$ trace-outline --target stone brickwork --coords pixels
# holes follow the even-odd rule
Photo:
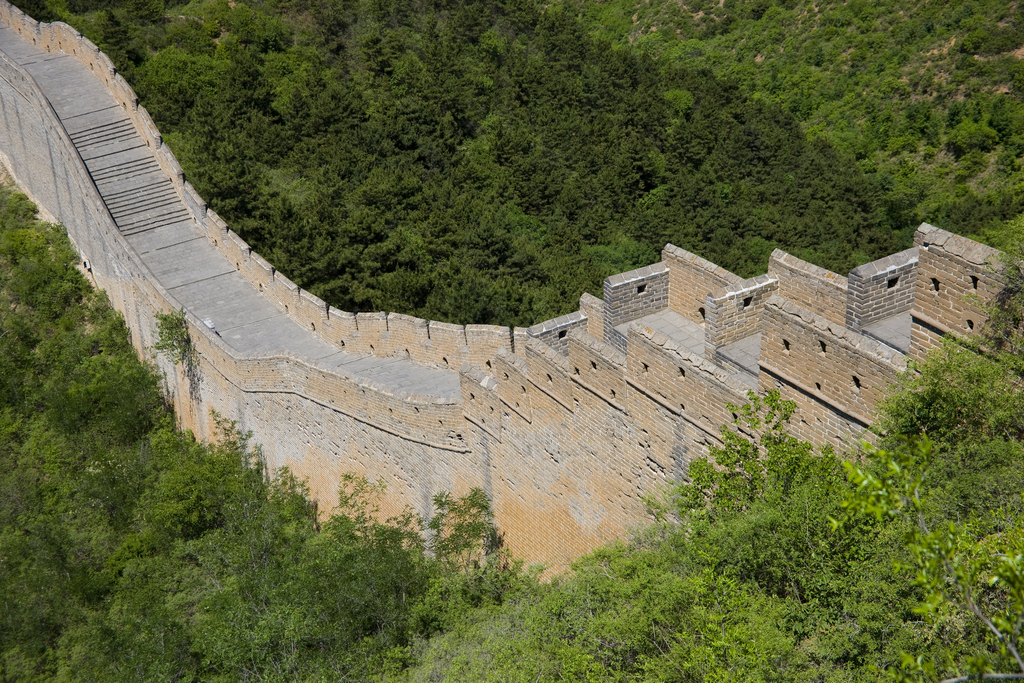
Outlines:
[[[806,438],[821,443],[841,444],[857,436],[870,424],[875,406],[885,389],[906,366],[905,356],[880,342],[853,332],[791,301],[774,296],[766,302],[762,332],[761,391],[780,386],[784,397],[806,403],[813,400],[831,416],[824,424],[810,426]]]
[[[848,278],[809,263],[776,248],[769,259],[768,273],[779,281],[778,295],[786,299],[800,302],[807,308],[833,322],[845,324],[848,295]]]
[[[706,296],[718,288],[722,288],[737,284],[742,279],[734,274],[692,253],[670,244],[662,251],[662,263],[666,264],[670,272],[669,293],[669,307],[695,323],[702,325],[706,317]]]
[[[915,244],[919,249],[918,272],[914,288],[913,304],[911,309],[912,323],[910,357],[920,361],[928,351],[938,345],[941,336],[949,333],[968,334],[979,331],[988,319],[980,305],[995,298],[1001,289],[1001,267],[999,251],[924,223],[915,236]]]
[[[95,46],[64,24],[39,24],[0,0],[0,152],[14,179],[45,211],[62,221],[82,258],[81,266],[123,314],[137,350],[157,364],[181,424],[202,438],[216,437],[211,409],[253,432],[271,467],[287,466],[306,480],[324,512],[333,508],[341,475],[349,471],[389,484],[382,512],[394,515],[407,507],[428,517],[435,493],[481,487],[489,494],[510,550],[557,573],[575,557],[645,522],[643,497],[685,476],[689,461],[707,455],[749,391],[777,389],[798,405],[792,430],[797,437],[842,448],[863,434],[886,387],[911,358],[920,358],[943,334],[976,332],[984,323],[981,305],[1001,289],[996,251],[924,224],[918,232],[916,267],[908,251],[854,272],[849,280],[776,250],[767,275],[745,280],[679,247],[666,245],[660,263],[607,279],[603,299],[584,294],[579,310],[528,329],[435,322],[395,313],[340,311],[298,287],[246,245],[196,193],[132,91]],[[183,309],[198,358],[190,372],[153,354],[157,312]],[[909,316],[909,353],[861,333],[864,325],[882,316]],[[899,281],[888,288],[890,264]]]
[[[705,329],[706,356],[710,356],[720,347],[760,332],[762,311],[765,302],[778,288],[778,280],[767,275],[762,275],[721,288],[717,288],[707,295]]]
[[[586,331],[592,336],[604,342],[604,301],[588,293],[584,293],[580,299],[580,311],[587,319]]]
[[[848,280],[848,299],[845,325],[851,330],[858,331],[876,321],[894,316],[909,310],[913,303],[918,261],[919,247],[914,247],[856,268],[850,274]]]
[[[581,310],[551,319],[530,327],[525,331],[528,335],[541,341],[564,355],[568,353],[568,335],[573,329],[581,327],[589,329],[589,325],[587,311]]]
[[[603,292],[604,309],[603,316],[603,340],[624,353],[626,345],[625,335],[614,328],[622,324],[668,308],[669,286],[669,274],[667,266],[664,262],[605,278]]]

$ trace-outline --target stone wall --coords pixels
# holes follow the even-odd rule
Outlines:
[[[783,396],[804,403],[818,405],[811,414],[830,413],[830,418],[821,425],[811,424],[803,433],[808,440],[838,445],[847,442],[870,425],[876,404],[886,388],[907,365],[903,355],[882,343],[849,330],[791,301],[774,296],[766,302],[762,333],[761,391],[776,387],[783,388]]]
[[[737,284],[742,279],[734,274],[692,253],[668,243],[662,253],[662,261],[668,268],[670,275],[668,308],[701,325],[706,317],[706,298],[713,290]]]
[[[999,293],[1000,275],[995,251],[926,225],[916,235],[917,263],[908,251],[890,259],[899,281],[890,289],[888,265],[855,271],[849,280],[776,250],[764,275],[747,281],[685,250],[667,244],[660,263],[606,280],[603,299],[584,294],[579,310],[527,329],[435,322],[395,313],[339,311],[292,283],[242,241],[193,189],[134,94],[96,47],[63,24],[40,25],[0,0],[0,19],[40,49],[72,54],[122,106],[207,240],[247,283],[299,326],[299,334],[355,356],[377,356],[458,373],[457,396],[413,394],[307,357],[295,347],[264,355],[241,354],[187,309],[185,317],[199,357],[193,374],[151,355],[156,313],[182,308],[119,233],[58,117],[29,74],[0,51],[0,148],[18,182],[40,205],[64,222],[92,277],[124,315],[137,350],[157,362],[182,424],[204,439],[215,434],[211,409],[252,431],[272,466],[286,465],[310,482],[311,492],[326,512],[334,505],[341,474],[350,471],[389,484],[383,512],[391,515],[407,507],[429,516],[432,496],[443,489],[460,493],[479,485],[489,494],[510,550],[529,561],[546,563],[553,573],[565,569],[572,558],[645,522],[642,498],[685,476],[689,461],[708,454],[753,385],[761,392],[776,389],[797,404],[792,433],[820,444],[844,447],[861,438],[887,385],[906,367],[906,357],[919,358],[946,333],[967,333],[985,324],[981,304]],[[912,339],[908,356],[859,332],[860,328],[883,315],[911,315]],[[706,343],[688,346],[668,327],[631,326],[624,336],[615,327],[661,311],[680,314]],[[721,347],[742,341],[758,352],[756,381],[717,357]]]
[[[970,334],[981,330],[987,318],[980,304],[995,298],[1001,289],[1002,264],[997,250],[924,223],[915,236],[915,244],[919,249],[918,271],[914,289],[910,356],[916,360],[923,359],[928,350],[937,346],[942,336],[949,333]]]
[[[917,270],[919,247],[915,247],[861,266],[851,271],[848,280],[848,298],[846,320],[846,327],[857,332],[874,322],[908,311],[912,307]]]
[[[778,280],[767,275],[762,275],[735,283],[727,287],[717,288],[706,296],[705,356],[715,353],[718,348],[760,332],[762,310],[765,302],[778,288]]]
[[[778,295],[784,298],[799,302],[807,308],[833,322],[845,324],[848,295],[848,278],[809,263],[776,248],[770,257],[768,269],[769,274],[779,281]]]
[[[574,329],[582,327],[589,330],[588,316],[586,312],[582,310],[576,311],[532,326],[526,330],[528,335],[539,340],[563,354],[568,354],[568,340],[567,335]]]
[[[615,327],[667,308],[669,295],[669,270],[663,262],[612,276],[604,280],[603,293],[604,308],[603,319],[603,339],[621,352],[625,353],[626,343],[625,336],[615,329]]]

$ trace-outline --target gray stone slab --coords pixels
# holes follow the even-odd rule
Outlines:
[[[186,224],[189,229],[184,231],[182,224],[174,224],[157,228],[127,236],[127,240],[144,259],[148,252],[175,245],[198,238],[206,239],[199,231],[198,227],[190,221]]]
[[[717,349],[717,354],[722,357],[725,361],[741,371],[735,375],[753,389],[757,389],[757,379],[759,372],[759,362],[761,334],[757,333]]]
[[[909,353],[911,337],[911,313],[909,311],[876,321],[862,328],[862,333],[883,343],[903,353]]]
[[[684,316],[668,308],[620,325],[614,328],[628,338],[628,329],[631,324],[637,324],[641,326],[651,328],[676,342],[689,351],[701,357],[704,357],[704,331],[703,326],[693,322]]]

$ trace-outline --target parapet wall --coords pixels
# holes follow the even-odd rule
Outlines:
[[[938,345],[944,334],[970,334],[982,330],[987,318],[981,306],[986,302],[992,301],[1002,289],[1002,267],[997,250],[924,223],[915,236],[915,246],[919,248],[918,272],[914,285],[910,357],[921,361],[928,351]]]
[[[778,295],[784,298],[800,302],[807,308],[833,322],[844,324],[848,299],[848,278],[811,264],[776,248],[770,257],[768,271],[770,275],[779,281]]]
[[[73,55],[92,87],[106,91],[123,110],[173,186],[202,241],[295,327],[294,344],[271,353],[242,353],[186,307],[186,319],[199,359],[190,373],[152,354],[156,313],[183,308],[121,233],[58,115],[28,71],[0,49],[0,147],[21,187],[39,204],[63,222],[94,279],[124,315],[138,351],[158,365],[182,423],[204,439],[214,436],[211,409],[252,431],[271,466],[286,465],[310,481],[312,493],[330,510],[342,474],[349,471],[388,483],[386,514],[409,508],[429,516],[434,493],[480,486],[492,497],[496,518],[513,553],[559,572],[573,558],[645,521],[643,497],[685,477],[690,460],[707,455],[753,386],[760,392],[776,389],[799,405],[792,431],[801,438],[842,447],[862,437],[889,382],[947,333],[968,333],[985,325],[982,304],[1000,292],[1000,276],[995,251],[924,224],[913,249],[856,270],[848,280],[776,250],[764,276],[745,280],[683,249],[667,244],[659,263],[607,279],[601,299],[585,293],[579,310],[525,329],[428,321],[397,313],[340,311],[291,282],[244,243],[196,193],[132,91],[97,48],[64,24],[40,25],[0,0],[0,20],[40,51]],[[375,358],[426,368],[459,381],[451,394],[415,393],[305,353],[316,341],[349,358]],[[876,326],[872,337],[861,333],[865,325]],[[899,348],[905,329],[910,351]]]
[[[848,295],[846,325],[851,330],[859,331],[875,322],[909,310],[912,306],[918,261],[919,247],[915,247],[861,266],[851,271],[848,280]]]
[[[738,282],[725,288],[717,288],[706,296],[705,356],[713,353],[719,348],[760,332],[764,304],[778,288],[778,280],[768,275],[763,275]]]
[[[603,320],[604,329],[603,339],[624,354],[626,347],[626,337],[614,328],[618,325],[667,308],[669,304],[669,271],[664,261],[660,263],[609,277],[605,280],[603,290],[604,311]]]

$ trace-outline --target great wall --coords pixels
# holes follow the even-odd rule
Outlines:
[[[573,558],[646,520],[641,497],[684,475],[690,459],[706,454],[732,416],[727,404],[745,402],[746,392],[776,389],[799,406],[791,429],[798,438],[842,447],[860,439],[884,390],[911,359],[921,359],[946,333],[970,333],[986,323],[982,305],[1000,292],[998,251],[925,224],[917,231],[913,248],[859,267],[843,278],[776,249],[765,275],[745,280],[676,246],[666,245],[659,263],[606,279],[602,299],[583,294],[579,311],[525,329],[439,323],[397,314],[340,312],[292,283],[246,245],[197,195],[132,90],[98,48],[65,23],[41,24],[0,0],[0,161],[44,213],[63,223],[81,256],[80,267],[124,316],[136,348],[160,368],[181,424],[203,439],[215,435],[211,409],[251,431],[271,467],[287,466],[310,483],[311,494],[327,509],[334,503],[341,473],[352,472],[388,483],[385,513],[406,507],[427,515],[435,492],[480,486],[491,496],[498,524],[514,554],[558,572]],[[183,309],[197,354],[190,368],[154,354],[156,313]]]

